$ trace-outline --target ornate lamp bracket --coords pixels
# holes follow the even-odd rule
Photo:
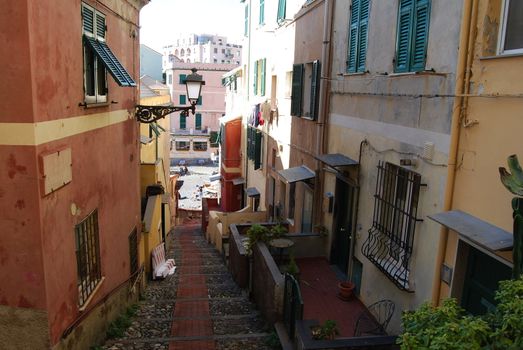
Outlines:
[[[151,123],[163,118],[167,115],[176,112],[182,112],[182,115],[188,116],[190,110],[194,116],[195,112],[195,105],[185,106],[156,106],[136,105],[136,116],[139,122],[146,123]]]

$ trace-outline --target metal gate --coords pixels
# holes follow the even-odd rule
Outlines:
[[[294,339],[295,331],[295,324],[297,320],[303,320],[303,300],[301,296],[299,285],[295,278],[291,275],[286,273],[285,276],[284,302],[283,317],[284,324],[288,334],[291,341]]]

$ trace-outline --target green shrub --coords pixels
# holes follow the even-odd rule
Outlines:
[[[266,242],[269,240],[269,229],[259,224],[253,224],[247,231],[247,235],[248,239],[247,250],[250,252],[248,253],[252,252],[252,246],[253,248],[257,241]]]
[[[336,321],[332,320],[326,320],[323,325],[317,326],[312,328],[312,333],[313,339],[318,340],[331,340],[335,338],[335,336],[339,334],[339,332]]]
[[[274,239],[280,238],[283,236],[288,233],[288,231],[286,227],[279,223],[278,224],[271,227],[270,232],[271,237],[269,238]]]
[[[133,304],[127,308],[125,312],[109,325],[106,335],[108,339],[120,338],[124,336],[126,330],[132,323],[131,319],[137,312],[139,308],[137,304]]]

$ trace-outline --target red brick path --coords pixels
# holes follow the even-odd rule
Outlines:
[[[213,327],[209,309],[209,301],[201,299],[208,298],[208,292],[206,280],[204,275],[194,275],[201,273],[202,262],[201,251],[194,242],[196,239],[196,234],[200,226],[194,225],[184,225],[179,238],[179,242],[182,258],[177,261],[177,269],[176,273],[179,274],[179,280],[174,311],[174,319],[171,329],[171,337],[211,337],[213,334]],[[216,345],[214,340],[194,340],[190,339],[171,341],[169,345],[169,350],[214,350]]]

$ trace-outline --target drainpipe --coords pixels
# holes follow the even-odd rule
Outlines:
[[[322,41],[321,68],[320,88],[319,111],[320,109],[319,118],[317,123],[316,144],[316,156],[325,153],[325,140],[328,138],[326,124],[328,120],[329,106],[329,98],[330,80],[329,80],[331,64],[331,45],[332,21],[334,4],[334,0],[324,0],[323,36]],[[316,198],[322,198],[322,196],[324,185],[321,178],[319,180],[319,186],[316,186]],[[315,210],[315,222],[322,223],[321,210]],[[318,160],[316,160],[316,169],[321,169],[322,163]],[[321,170],[318,174],[321,176]]]
[[[473,56],[478,9],[478,0],[465,0],[463,7],[463,20],[460,35],[458,62],[456,73],[456,92],[457,96],[454,101],[451,123],[449,154],[447,176],[447,183],[444,200],[443,211],[451,211],[455,184],[455,180],[456,166],[458,155],[460,132],[460,124],[467,101],[463,96],[469,85],[471,74],[470,74]],[[441,292],[441,283],[440,278],[442,265],[444,262],[447,251],[447,245],[449,232],[447,228],[442,226],[440,232],[434,277],[433,277],[432,300],[432,305],[438,305]]]

